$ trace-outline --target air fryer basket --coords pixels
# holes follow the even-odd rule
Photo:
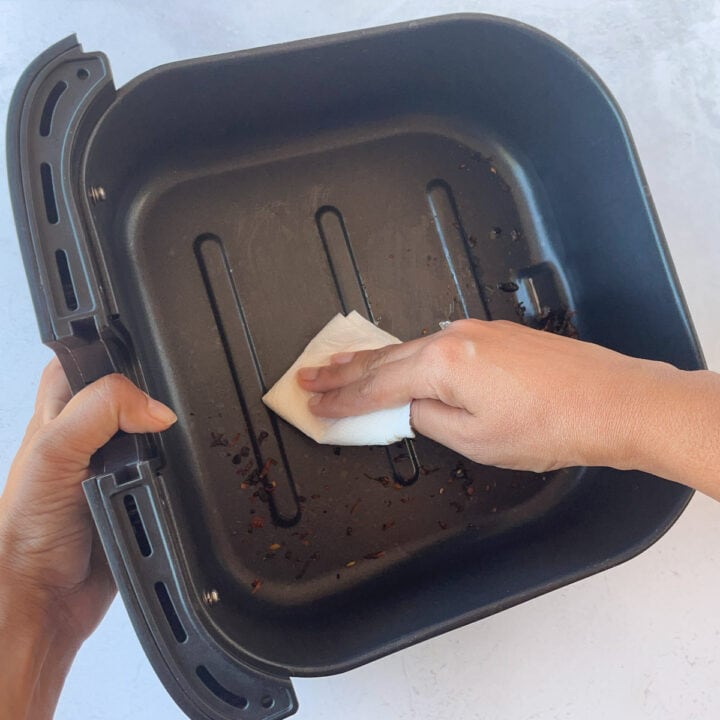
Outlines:
[[[105,56],[83,52],[73,36],[50,48],[30,66],[16,88],[8,123],[8,163],[17,226],[43,341],[56,350],[75,392],[106,373],[122,372],[177,411],[179,423],[158,437],[117,436],[95,459],[96,475],[84,487],[120,592],[148,656],[174,699],[192,718],[282,718],[298,707],[288,676],[329,674],[355,666],[619,563],[646,549],[675,521],[690,497],[690,490],[641,473],[577,468],[539,475],[478,466],[423,437],[385,449],[320,447],[265,409],[260,398],[333,314],[355,309],[404,340],[437,331],[439,322],[465,317],[512,320],[568,332],[629,354],[700,369],[703,362],[627,128],[616,104],[593,72],[567,48],[526,25],[488,16],[465,14],[166,65],[115,91]]]

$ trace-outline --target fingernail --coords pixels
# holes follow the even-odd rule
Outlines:
[[[319,372],[318,368],[307,367],[299,370],[298,372],[298,376],[301,380],[306,381],[313,381],[317,379]]]
[[[322,396],[319,394],[314,394],[316,395],[311,396],[308,401],[309,406],[313,407],[318,405],[320,403]]]
[[[332,356],[331,362],[335,364],[344,364],[350,362],[353,358],[355,354],[354,352],[345,352],[341,353],[338,353]]]
[[[178,418],[174,412],[168,407],[162,403],[152,398],[149,398],[147,408],[148,412],[154,419],[167,425],[170,425],[176,422]]]

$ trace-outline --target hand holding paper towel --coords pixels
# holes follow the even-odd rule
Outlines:
[[[376,349],[387,345],[401,343],[399,339],[382,330],[353,310],[347,317],[339,313],[313,338],[292,366],[263,397],[265,404],[290,423],[319,443],[337,445],[386,445],[414,436],[410,423],[410,404],[395,408],[381,410],[360,416],[333,419],[317,417],[310,412],[308,403],[311,393],[301,388],[297,381],[297,373],[300,368],[326,365],[335,353]]]

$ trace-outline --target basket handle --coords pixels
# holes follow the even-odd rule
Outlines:
[[[154,473],[150,463],[138,464],[136,479],[119,484],[113,474],[86,480],[84,488],[114,578],[138,637],[155,671],[176,703],[192,720],[279,720],[296,712],[298,705],[289,677],[276,675],[253,666],[237,651],[231,653],[212,636],[200,615],[211,611],[212,605],[224,601],[216,590],[195,591],[184,570],[184,563],[166,498],[162,478]]]

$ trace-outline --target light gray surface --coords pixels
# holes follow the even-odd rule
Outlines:
[[[596,69],[611,88],[628,118],[710,368],[720,369],[720,333],[716,319],[720,290],[720,48],[720,3],[709,0],[640,0],[634,1],[514,0],[479,2],[276,2],[51,2],[0,0],[0,116],[4,117],[14,82],[33,56],[74,30],[86,47],[107,52],[118,87],[145,70],[168,61],[451,12],[482,11],[509,16],[536,25],[570,45]],[[625,565],[344,675],[296,682],[303,719],[326,720],[386,717],[402,719],[472,718],[518,720],[641,718],[676,720],[720,717],[720,506],[697,496],[675,527],[649,551]],[[121,605],[117,601],[99,630],[83,648],[68,679],[56,717],[61,719],[148,720],[182,718],[147,664]],[[30,414],[37,377],[50,355],[39,343],[13,227],[5,177],[0,175],[0,332],[5,348],[0,365],[0,478],[4,476]]]

